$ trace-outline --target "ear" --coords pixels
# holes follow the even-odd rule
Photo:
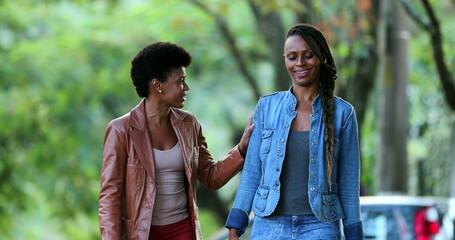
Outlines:
[[[155,79],[152,79],[151,83],[151,87],[155,89],[157,92],[161,87],[161,83],[157,78],[153,78]]]

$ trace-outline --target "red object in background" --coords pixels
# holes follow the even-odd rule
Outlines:
[[[439,222],[439,216],[437,210],[433,207],[425,207],[416,212],[414,220],[414,225],[415,239],[418,240],[431,240],[431,237],[435,235],[439,232],[440,227]]]

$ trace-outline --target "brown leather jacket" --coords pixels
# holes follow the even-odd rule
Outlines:
[[[148,239],[156,193],[154,159],[151,151],[152,147],[146,123],[145,108],[145,100],[135,107],[131,112],[110,122],[106,131],[104,142],[103,164],[101,172],[101,189],[99,197],[99,217],[102,239],[139,239],[144,240]],[[188,207],[195,234],[194,239],[203,239],[199,223],[196,202],[196,188],[198,179],[207,189],[217,189],[221,187],[240,171],[244,161],[236,146],[229,152],[225,158],[215,163],[207,148],[207,144],[202,133],[201,125],[193,114],[186,111],[172,108],[170,116],[171,122],[182,148],[186,175],[188,184],[186,188],[188,199]]]

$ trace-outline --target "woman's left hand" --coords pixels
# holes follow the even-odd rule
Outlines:
[[[245,128],[241,139],[238,146],[239,151],[241,155],[245,158],[247,150],[250,137],[251,133],[252,132],[254,128],[254,124],[252,124],[253,113],[250,117],[247,124]]]

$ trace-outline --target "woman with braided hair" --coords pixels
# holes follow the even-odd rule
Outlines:
[[[289,90],[275,93],[261,97],[256,107],[253,118],[254,129],[251,135],[242,175],[233,206],[225,225],[229,230],[229,239],[237,239],[244,233],[248,223],[248,216],[251,210],[255,213],[251,239],[328,239],[340,239],[342,220],[344,234],[347,240],[363,239],[362,223],[360,219],[359,192],[360,163],[357,122],[354,107],[334,94],[336,75],[336,66],[325,38],[317,28],[308,24],[297,24],[289,29],[284,47],[284,62],[292,80],[292,85]]]

